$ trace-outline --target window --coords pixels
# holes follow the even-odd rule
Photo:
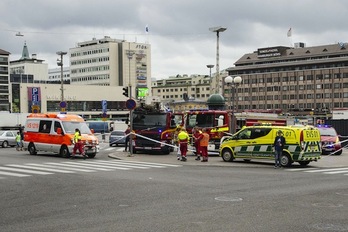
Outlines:
[[[50,133],[51,125],[52,125],[52,121],[45,120],[41,120],[39,126],[39,132],[42,133]]]

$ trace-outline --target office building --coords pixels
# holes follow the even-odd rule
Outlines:
[[[0,49],[0,111],[9,111],[10,109],[10,90],[9,71],[9,57],[10,53],[4,50]]]
[[[257,51],[243,55],[240,59],[235,62],[235,66],[227,69],[229,76],[242,76],[242,83],[237,87],[236,99],[238,102],[238,110],[278,110],[295,114],[315,114],[319,113],[328,114],[334,108],[348,108],[348,48],[344,43],[307,47],[302,43],[298,43],[293,47],[279,46],[275,47],[259,48]],[[224,93],[226,98],[230,100],[229,89],[225,88]]]

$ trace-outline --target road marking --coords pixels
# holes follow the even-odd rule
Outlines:
[[[30,164],[30,165],[43,167],[54,168],[58,168],[68,170],[74,171],[87,172],[96,172],[93,170],[89,170],[77,168],[69,167],[63,167],[59,166],[57,167],[56,165],[42,164]]]
[[[116,162],[123,163],[139,164],[146,165],[157,165],[169,167],[182,167],[182,165],[165,164],[161,163],[154,163],[148,162],[134,161],[130,161],[118,160],[114,160],[109,162],[113,162],[118,163]]]
[[[326,168],[324,169],[316,170],[304,171],[307,172],[311,173],[320,172],[334,171],[347,170],[348,170],[348,168],[330,168],[332,169],[328,168],[328,169]]]
[[[9,171],[20,172],[32,174],[45,175],[53,174],[54,173],[46,172],[39,171],[25,170],[16,168],[6,167],[0,167],[0,171],[1,170]]]
[[[86,168],[84,167],[82,167],[76,164],[72,164],[60,163],[44,163],[46,164],[59,166],[66,167],[81,168],[79,169],[83,170],[83,168]],[[92,171],[95,170],[104,171],[107,169],[99,168],[88,167],[87,170],[85,169],[84,170]]]
[[[19,177],[27,177],[32,175],[19,174],[17,173],[6,172],[0,171],[0,175],[12,176]]]
[[[39,170],[43,171],[47,171],[61,173],[74,173],[76,172],[64,170],[59,170],[51,168],[39,167],[35,167],[35,164],[29,164],[21,165],[11,164],[9,165],[5,165],[7,166],[20,168],[31,169]]]
[[[117,167],[111,167],[103,165],[99,165],[95,163],[97,162],[92,161],[88,162],[89,161],[83,162],[85,161],[80,161],[82,162],[78,162],[79,167],[80,166],[89,167],[95,167],[100,168],[106,171],[112,171],[111,169],[127,170],[131,170],[129,168]],[[78,163],[72,162],[63,162],[69,164],[75,164],[75,165]],[[107,169],[104,169],[105,168]]]

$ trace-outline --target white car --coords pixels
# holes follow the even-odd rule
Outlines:
[[[0,147],[1,145],[4,149],[5,148],[9,146],[13,146],[12,147],[16,146],[16,141],[15,136],[16,138],[17,131],[7,131],[3,130],[5,131],[0,131]]]

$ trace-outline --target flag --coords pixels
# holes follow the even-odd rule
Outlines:
[[[145,32],[148,33],[149,32],[149,28],[147,24],[145,27]]]
[[[287,33],[287,37],[291,37],[292,35],[292,28],[290,28]]]

